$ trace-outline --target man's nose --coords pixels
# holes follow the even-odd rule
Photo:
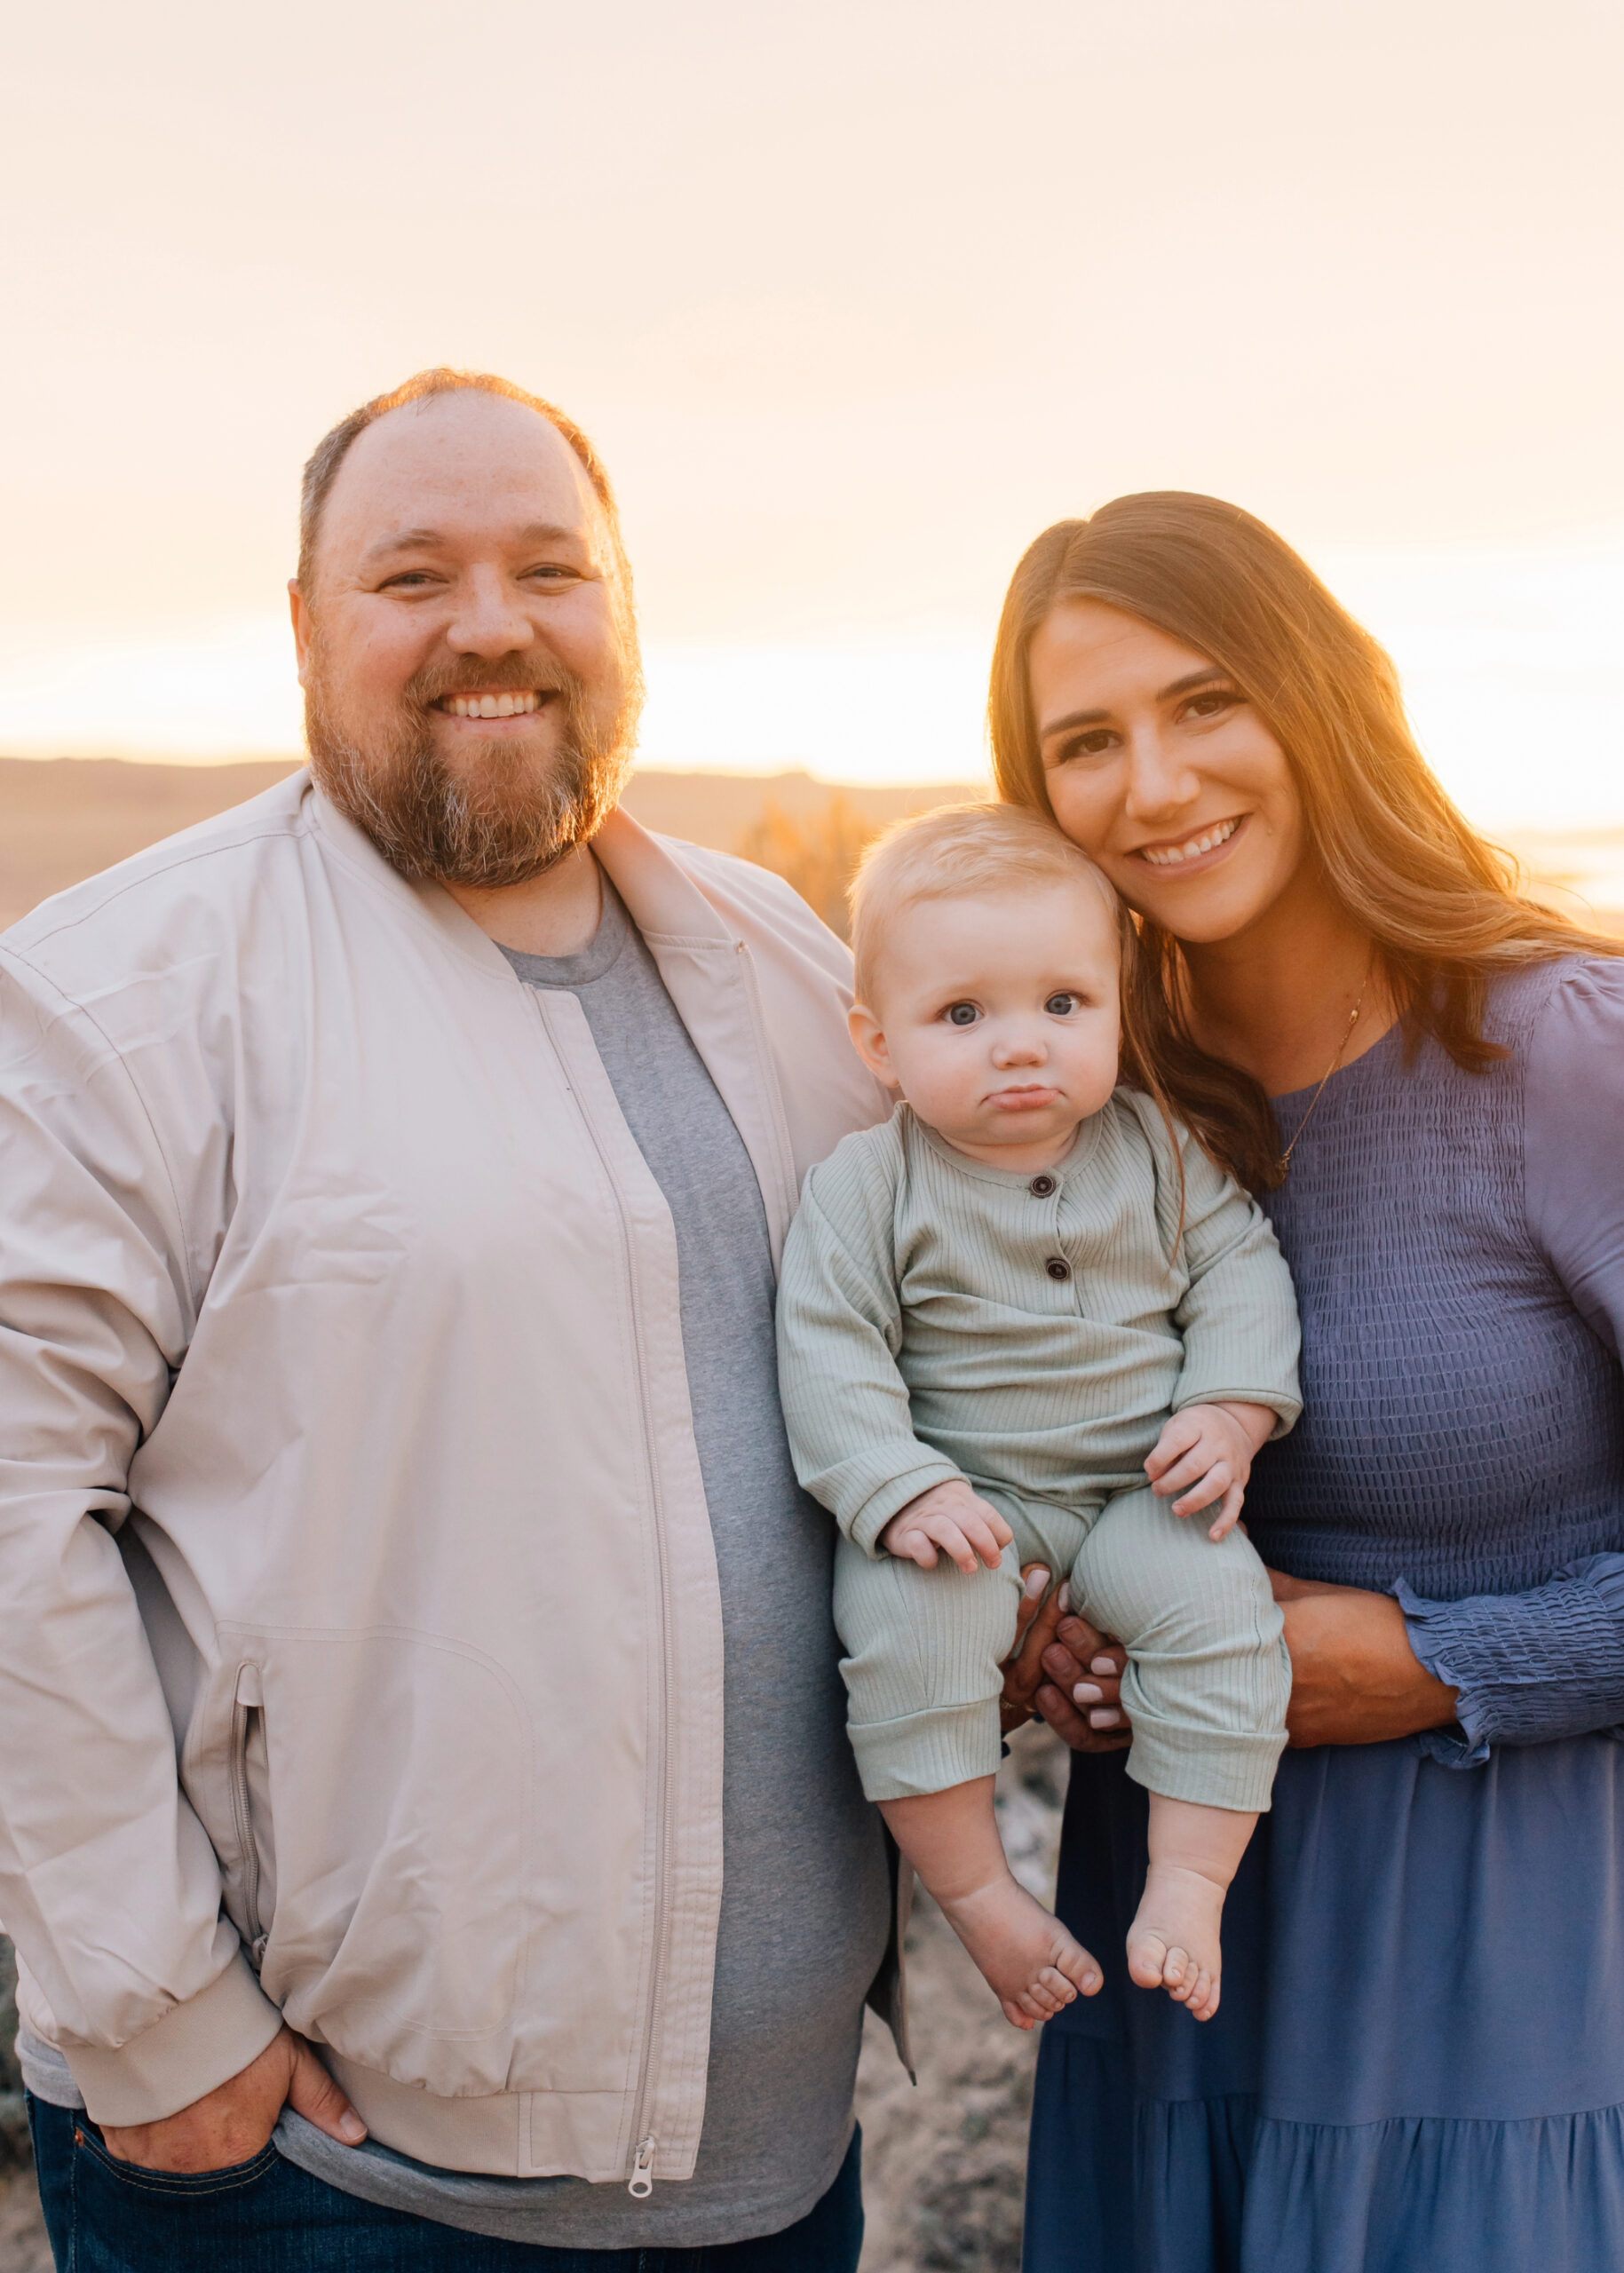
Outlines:
[[[447,627],[446,640],[456,653],[493,659],[535,644],[535,629],[507,579],[495,569],[474,569],[459,581],[452,618]]]
[[[1192,804],[1200,795],[1200,778],[1178,748],[1157,725],[1150,725],[1134,734],[1129,744],[1125,804],[1128,818],[1143,824],[1176,813]]]

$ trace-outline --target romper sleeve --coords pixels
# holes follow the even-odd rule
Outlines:
[[[908,1393],[896,1361],[901,1341],[901,1314],[895,1256],[895,1177],[902,1171],[899,1147],[890,1126],[850,1136],[810,1176],[786,1243],[777,1309],[780,1395],[792,1457],[801,1485],[833,1514],[846,1536],[876,1559],[878,1536],[892,1516],[925,1490],[962,1477],[957,1466],[922,1443],[913,1432]]]
[[[1588,1556],[1528,1593],[1442,1603],[1423,1600],[1401,1582],[1397,1591],[1417,1658],[1437,1677],[1459,1690],[1460,1738],[1437,1731],[1422,1740],[1434,1756],[1454,1767],[1482,1764],[1495,1744],[1529,1745],[1600,1730],[1624,1738],[1624,1553]],[[1624,962],[1575,959],[1563,968],[1528,1045],[1525,1095],[1525,1198],[1528,1228],[1574,1305],[1616,1361],[1624,1350]]]

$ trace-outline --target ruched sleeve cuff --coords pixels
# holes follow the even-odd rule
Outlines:
[[[71,2044],[62,2048],[90,2115],[96,2123],[122,2126],[164,2119],[241,2072],[273,2041],[282,2025],[282,2013],[263,1992],[244,1956],[239,1952],[226,1969],[197,1996],[173,2007],[151,2028],[116,2049]]]
[[[1402,1579],[1394,1588],[1417,1659],[1437,1678],[1459,1691],[1458,1731],[1427,1731],[1420,1739],[1423,1750],[1447,1767],[1482,1766],[1496,1745],[1528,1746],[1597,1731],[1624,1738],[1624,1556],[1604,1555],[1575,1563],[1530,1593],[1444,1603],[1420,1598]]]

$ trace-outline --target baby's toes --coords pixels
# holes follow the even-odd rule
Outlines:
[[[1023,2011],[1021,2003],[1012,2000],[1000,1998],[1001,2008],[1011,2024],[1023,2031],[1031,2031],[1041,2016]]]
[[[1058,1968],[1074,1990],[1089,1996],[1101,1985],[1102,1977],[1098,1965],[1089,1952],[1079,1944],[1073,1944],[1058,1960]]]
[[[1172,1946],[1167,1950],[1162,1965],[1162,1984],[1180,2001],[1186,2001],[1195,1988],[1199,1968],[1182,1948]]]
[[[1165,1984],[1168,1948],[1156,1936],[1147,1936],[1143,1938],[1130,1940],[1129,1946],[1129,1968],[1130,1976],[1137,1985],[1151,1988]]]
[[[1196,1988],[1190,2000],[1189,2008],[1194,2018],[1201,2022],[1208,2021],[1218,2009],[1220,1999],[1220,1984],[1217,1977],[1203,1970],[1200,1976]]]
[[[1053,2000],[1052,2009],[1058,2010],[1074,2000],[1077,1992],[1074,1985],[1055,1967],[1046,1967],[1040,1974],[1034,1985]]]

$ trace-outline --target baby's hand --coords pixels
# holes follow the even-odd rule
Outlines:
[[[1169,1419],[1144,1466],[1157,1495],[1175,1498],[1173,1512],[1183,1518],[1219,1504],[1208,1537],[1219,1541],[1233,1528],[1240,1517],[1253,1455],[1272,1431],[1277,1417],[1271,1408],[1238,1402],[1189,1406]]]
[[[925,1569],[934,1568],[942,1552],[967,1575],[984,1565],[990,1570],[999,1567],[1002,1549],[1014,1537],[1009,1524],[963,1479],[955,1479],[935,1485],[909,1502],[887,1523],[877,1540],[882,1549],[898,1558],[911,1559]]]

